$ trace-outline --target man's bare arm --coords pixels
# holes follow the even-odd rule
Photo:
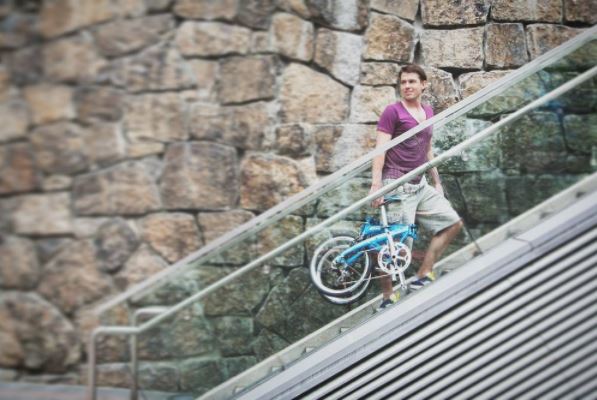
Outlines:
[[[429,170],[429,172],[432,180],[435,188],[443,197],[444,193],[440,178],[439,173],[436,167],[434,167]],[[432,161],[434,157],[433,151],[431,145],[430,143],[427,154],[428,161]]]
[[[382,172],[385,161],[385,152],[373,158],[372,163],[372,182],[371,186],[370,193],[371,194],[379,190],[383,186],[382,177]],[[381,131],[377,131],[376,142],[376,149],[381,147],[391,140],[391,135],[387,133]],[[383,200],[381,197],[373,200],[372,205],[374,207],[378,207]]]

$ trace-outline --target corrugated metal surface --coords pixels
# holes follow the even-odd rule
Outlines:
[[[570,380],[570,368],[574,367],[575,375],[595,368],[597,355],[597,256],[596,230],[577,242],[543,260],[532,264],[501,282],[453,308],[448,313],[384,348],[375,355],[351,366],[349,376],[338,375],[303,398],[348,399],[422,398],[526,398],[525,392],[534,391],[530,398],[561,398],[562,394],[551,391]],[[597,381],[597,376],[594,372],[587,377]],[[579,387],[585,382],[580,380]]]
[[[578,332],[572,337],[565,333],[575,331],[590,332],[596,323],[593,306],[597,298],[594,286],[570,298],[571,302],[580,301],[574,306],[558,302],[566,293],[559,292],[549,298],[556,301],[543,310],[537,303],[525,309],[523,299],[517,299],[492,314],[484,314],[480,320],[449,338],[449,344],[423,349],[417,356],[378,378],[369,382],[348,398],[384,398],[390,395],[400,394],[405,397],[415,394],[420,397],[431,396],[440,394],[447,397],[460,394],[465,390],[472,392],[490,387],[485,380],[497,372],[510,371],[519,357],[530,352],[539,357],[549,353],[550,344],[555,345],[558,339],[575,339]],[[565,287],[564,290],[575,290],[574,286],[583,283],[579,280],[570,282],[572,287]],[[460,313],[457,308],[454,313]]]

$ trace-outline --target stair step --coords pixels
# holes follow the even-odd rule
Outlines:
[[[237,394],[244,390],[247,387],[243,386],[237,386],[238,387],[235,387],[233,392],[235,393],[233,394]]]
[[[307,346],[306,348],[305,346],[304,352],[305,354],[308,353],[312,352],[315,348],[316,347]]]
[[[340,327],[339,332],[342,333],[343,333],[351,329],[350,327]]]
[[[275,366],[270,369],[270,373],[276,373],[283,370],[284,369],[283,366]]]

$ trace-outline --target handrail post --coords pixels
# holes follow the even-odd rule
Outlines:
[[[131,362],[132,378],[130,394],[130,400],[138,400],[138,358],[137,354],[138,350],[138,335],[132,335],[130,339]],[[133,326],[137,326],[137,315],[135,312],[135,317],[133,317]]]
[[[88,346],[89,367],[88,368],[88,387],[87,400],[96,400],[97,388],[96,381],[97,377],[96,368],[96,340],[99,333],[99,330],[94,330],[91,336]]]
[[[97,339],[101,334],[118,335],[136,335],[140,333],[140,329],[135,327],[119,326],[101,326],[94,329],[91,335],[90,341],[88,344],[88,377],[87,400],[96,400],[97,396]]]
[[[130,400],[138,400],[138,385],[139,373],[138,350],[138,334],[132,334],[130,340],[131,368],[133,377],[130,394]],[[140,315],[156,315],[168,310],[168,307],[158,307],[152,307],[142,308],[135,311],[132,318],[132,326],[137,328]]]

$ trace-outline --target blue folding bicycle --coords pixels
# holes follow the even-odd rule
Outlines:
[[[371,281],[373,259],[376,258],[378,271],[382,274],[389,274],[393,281],[400,280],[400,290],[406,292],[407,286],[404,273],[411,263],[412,253],[406,242],[409,237],[414,241],[417,237],[417,228],[416,224],[388,223],[386,205],[395,201],[401,201],[397,196],[385,197],[380,207],[381,224],[369,216],[360,229],[359,235],[355,237],[353,233],[340,233],[319,245],[314,252],[310,264],[310,274],[312,282],[321,294],[329,301],[335,304],[349,304],[358,300],[366,293]]]

